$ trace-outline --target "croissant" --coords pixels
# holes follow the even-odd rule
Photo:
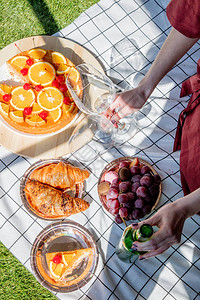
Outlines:
[[[25,186],[25,191],[27,199],[32,206],[41,213],[47,217],[67,217],[74,214],[84,211],[89,207],[89,203],[84,200],[80,198],[74,198],[66,193],[56,189],[52,187],[33,180],[28,180]]]
[[[52,186],[56,188],[64,189],[68,188],[72,188],[75,184],[83,183],[85,179],[89,177],[90,173],[86,170],[82,170],[69,164],[61,162],[57,163],[53,163],[37,169],[32,172],[29,178],[33,179]]]

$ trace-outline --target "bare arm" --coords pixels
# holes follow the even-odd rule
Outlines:
[[[198,40],[198,38],[189,38],[180,33],[176,29],[172,28],[171,32],[164,43],[155,60],[151,67],[145,76],[139,84],[137,88],[118,94],[118,95],[108,111],[108,116],[115,108],[122,108],[119,113],[115,115],[111,118],[117,121],[122,117],[134,112],[138,110],[142,107],[157,85],[160,81],[184,55]]]
[[[172,68],[184,55],[198,40],[198,38],[189,38],[180,33],[175,29],[173,27],[170,33],[159,52],[154,62],[145,77],[140,84],[141,88],[143,88],[145,92],[146,97],[148,98],[162,78],[169,72]]]
[[[200,187],[197,190],[184,197],[179,199],[172,203],[166,205],[159,209],[157,213],[150,218],[142,222],[135,226],[135,229],[146,223],[150,224],[153,226],[157,226],[159,229],[152,237],[149,241],[143,243],[139,242],[134,242],[133,247],[139,251],[149,251],[145,254],[139,258],[148,258],[162,253],[168,249],[171,246],[180,242],[181,238],[181,235],[185,220],[189,217],[200,211]]]

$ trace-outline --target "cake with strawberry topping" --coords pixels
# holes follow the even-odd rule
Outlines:
[[[10,74],[14,78],[19,82],[19,86],[13,86],[3,83],[0,84],[0,113],[4,120],[12,127],[18,131],[34,135],[41,134],[46,134],[59,131],[73,121],[77,115],[78,109],[74,102],[65,82],[68,75],[73,88],[81,94],[82,92],[82,87],[80,75],[71,61],[61,53],[40,48],[35,48],[19,53],[7,61],[7,67]]]

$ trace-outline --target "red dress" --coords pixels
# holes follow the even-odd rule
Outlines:
[[[174,145],[174,151],[181,150],[180,155],[180,165],[181,181],[184,193],[184,195],[188,194],[200,187],[200,104],[200,59],[197,65],[197,74],[193,76],[184,82],[183,81],[180,98],[181,97],[192,94],[191,98],[186,109],[183,110],[180,115]],[[171,25],[178,31],[189,38],[200,38],[200,0],[172,0],[167,7],[166,12]]]

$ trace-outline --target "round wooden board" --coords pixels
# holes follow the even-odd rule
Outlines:
[[[0,144],[12,152],[23,156],[44,159],[61,157],[69,153],[68,145],[68,141],[75,127],[83,116],[82,113],[77,120],[68,128],[62,132],[50,137],[28,137],[22,136],[11,131],[5,127],[0,122]],[[93,54],[83,47],[72,41],[64,38],[52,36],[34,36],[19,40],[5,47],[0,52],[0,67],[9,59],[19,53],[19,51],[15,45],[16,43],[21,50],[22,51],[37,47],[60,52],[71,60],[76,65],[83,63],[88,63],[92,65],[100,71],[104,72],[100,62],[95,58]]]

